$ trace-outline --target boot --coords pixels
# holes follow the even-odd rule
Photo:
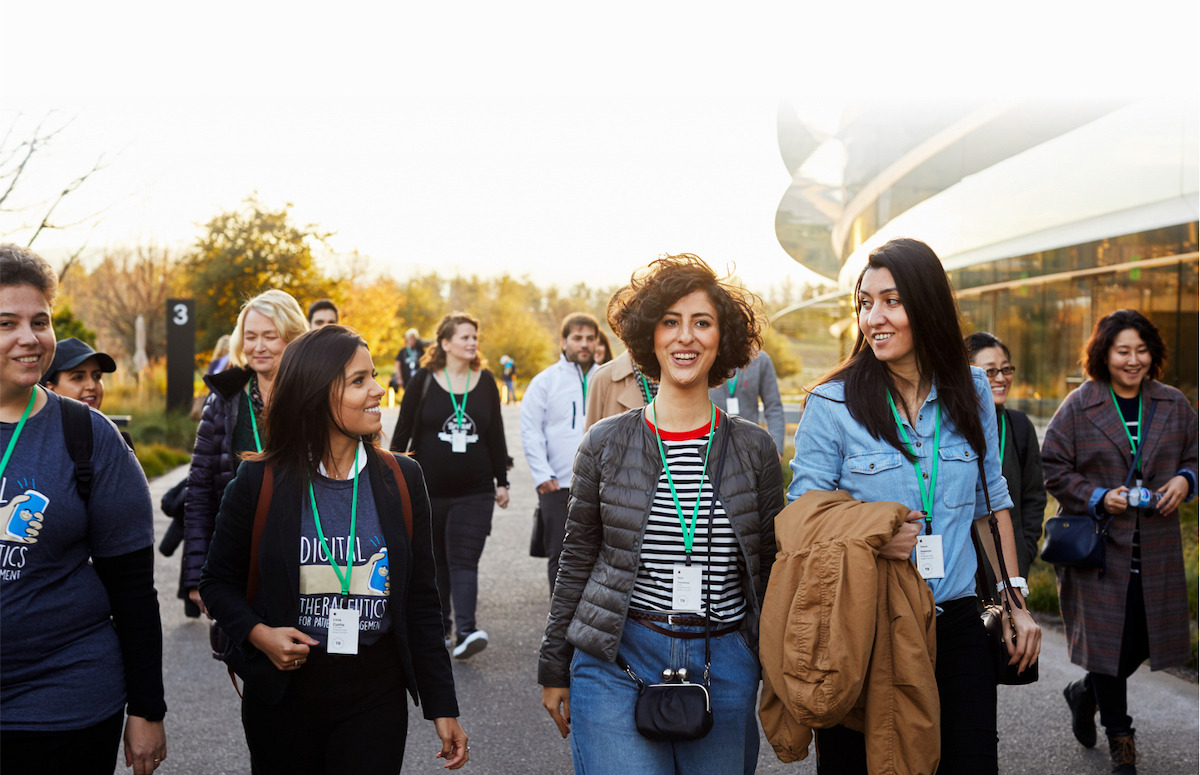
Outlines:
[[[1063,694],[1071,712],[1072,720],[1072,730],[1075,737],[1080,744],[1088,748],[1095,747],[1097,740],[1097,730],[1095,720],[1097,708],[1095,697],[1093,692],[1085,677],[1071,683],[1064,689]]]
[[[1137,755],[1135,741],[1135,730],[1131,728],[1124,730],[1112,730],[1107,732],[1113,775],[1136,775],[1137,771],[1136,766]]]

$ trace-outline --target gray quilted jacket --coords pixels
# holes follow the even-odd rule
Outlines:
[[[655,437],[639,408],[597,422],[586,434],[575,459],[566,536],[548,622],[539,657],[538,680],[542,686],[566,687],[570,684],[569,666],[575,647],[605,661],[615,662],[637,573],[642,539],[662,467]],[[742,552],[743,590],[749,609],[741,631],[752,650],[757,651],[758,619],[775,553],[774,518],[784,505],[781,467],[773,440],[765,430],[745,419],[722,414],[713,449],[719,451],[727,422],[730,434],[719,490],[720,500],[731,521]],[[709,462],[709,476],[716,476],[717,454]]]

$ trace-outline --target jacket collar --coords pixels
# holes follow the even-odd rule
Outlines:
[[[235,366],[215,374],[205,375],[203,379],[205,383],[213,391],[217,393],[227,400],[245,388],[254,373],[251,369]]]
[[[619,382],[634,374],[631,356],[627,350],[611,362],[612,364],[609,369],[610,378],[614,382]]]
[[[1127,466],[1132,462],[1132,455],[1126,435],[1123,419],[1111,399],[1108,383],[1089,380],[1079,388],[1081,405],[1088,420],[1120,450]],[[1162,425],[1165,420],[1158,418],[1156,414],[1147,428],[1139,429],[1140,443],[1146,444],[1142,451],[1143,469],[1152,455],[1151,449],[1163,430]],[[1167,388],[1155,380],[1145,380],[1142,385],[1143,406],[1148,415],[1150,405],[1156,402],[1170,400],[1171,394]]]

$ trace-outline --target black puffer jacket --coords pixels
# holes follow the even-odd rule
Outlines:
[[[204,376],[204,380],[211,392],[203,407],[186,487],[185,525],[184,588],[197,589],[213,532],[215,520],[225,488],[233,478],[239,463],[238,454],[243,451],[233,448],[234,433],[240,412],[247,408],[244,389],[253,374],[252,370],[234,367],[216,374]]]
[[[662,466],[655,438],[639,408],[598,422],[586,434],[575,459],[566,536],[548,622],[539,657],[538,680],[542,686],[569,687],[569,667],[574,648],[613,663],[624,628],[639,561],[641,544]],[[757,650],[759,614],[775,554],[774,519],[785,503],[781,467],[772,436],[751,421],[722,413],[719,428],[729,424],[730,436],[718,495],[733,527],[742,553],[743,590],[749,609],[741,630],[752,650]],[[709,476],[715,476],[718,460],[709,460]],[[713,446],[720,444],[723,431],[719,430]]]

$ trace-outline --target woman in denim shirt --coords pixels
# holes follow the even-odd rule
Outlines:
[[[854,297],[860,328],[851,356],[812,390],[797,432],[789,503],[809,490],[843,490],[862,502],[899,501],[911,507],[910,519],[879,552],[884,558],[907,562],[924,535],[936,568],[924,573],[938,607],[936,672],[941,704],[941,773],[996,773],[997,769],[996,690],[987,637],[980,620],[975,589],[976,556],[971,541],[972,524],[982,519],[982,546],[995,567],[978,459],[983,454],[991,503],[996,508],[1006,568],[1018,568],[1008,508],[1012,503],[999,467],[996,419],[985,374],[969,366],[959,327],[956,304],[941,262],[926,244],[912,239],[896,239],[874,250],[857,282]],[[866,773],[863,734],[839,726],[817,731],[818,773]],[[1013,592],[1020,606],[1013,606],[1017,643],[1011,661],[1024,670],[1040,653],[1041,630],[1026,611],[1021,591]]]

